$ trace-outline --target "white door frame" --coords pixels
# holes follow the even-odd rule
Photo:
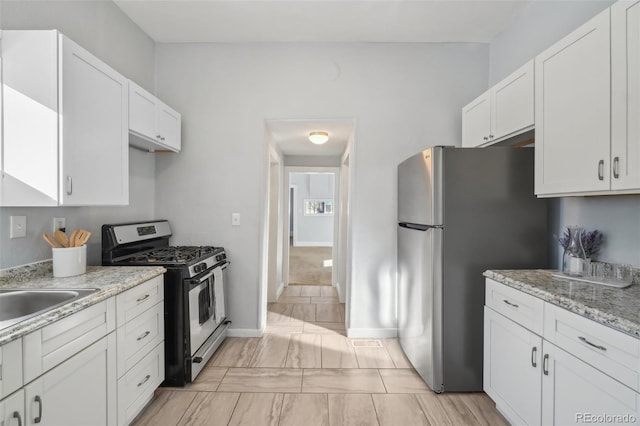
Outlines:
[[[335,236],[338,233],[340,220],[340,167],[314,167],[292,166],[284,166],[284,188],[291,188],[290,177],[291,173],[334,173],[334,207],[333,228],[334,226],[332,249],[332,274],[331,285],[335,287],[338,277],[337,272],[339,263],[338,252],[336,245]],[[284,233],[285,231],[284,240],[288,243],[283,245],[283,267],[282,276],[285,287],[289,286],[289,248],[290,234],[289,236],[290,223],[289,214],[287,214],[285,220]],[[289,212],[290,208],[290,197],[286,196],[284,211]],[[294,210],[294,226],[296,226],[297,218]],[[297,239],[297,232],[294,232],[294,239]]]

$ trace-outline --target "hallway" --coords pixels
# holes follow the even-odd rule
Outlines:
[[[207,365],[195,382],[184,388],[159,388],[152,402],[137,420],[134,425],[247,425],[251,426],[378,425],[400,426],[423,425],[507,425],[506,421],[497,411],[492,401],[483,393],[436,395],[425,385],[404,356],[397,339],[351,339],[346,337],[344,325],[344,305],[339,303],[334,287],[325,286],[291,286],[286,289],[276,303],[268,304],[268,323],[262,338],[229,337]]]

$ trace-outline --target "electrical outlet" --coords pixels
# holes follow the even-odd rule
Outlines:
[[[232,213],[232,226],[240,226],[240,213]]]
[[[27,225],[26,216],[10,216],[10,239],[18,238],[22,238],[26,237]]]
[[[66,227],[66,218],[62,217],[54,217],[53,220],[53,230],[54,234],[56,230],[63,230],[63,233]]]

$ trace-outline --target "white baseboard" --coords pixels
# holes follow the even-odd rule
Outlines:
[[[330,242],[314,242],[298,241],[294,243],[295,248],[296,247],[332,247],[334,243]]]
[[[398,336],[397,328],[347,328],[347,337],[352,338],[394,338]]]
[[[239,329],[229,328],[227,331],[227,335],[230,337],[262,337],[263,335],[263,330],[259,329]]]

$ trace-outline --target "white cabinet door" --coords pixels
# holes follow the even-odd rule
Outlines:
[[[536,131],[535,152],[536,176],[535,193],[541,195],[609,190],[610,183],[610,13],[607,9],[535,58],[535,111]]]
[[[2,155],[1,197],[0,202],[2,206],[54,206],[58,204],[58,103],[57,31],[4,31],[2,42],[3,114]]]
[[[60,175],[60,200],[62,205],[128,205],[128,82],[124,77],[69,39],[61,34],[60,41],[61,61],[62,65],[60,110],[61,118],[60,124],[62,164]]]
[[[475,147],[489,142],[489,136],[491,133],[491,108],[490,103],[491,95],[489,90],[463,108],[462,113],[462,147]]]
[[[105,425],[115,424],[117,412],[116,387],[116,342],[115,334],[111,333],[29,384],[25,388],[25,397],[26,425],[64,425],[68,426]]]
[[[527,424],[531,425],[540,424],[541,418],[541,365],[542,339],[538,336],[485,306],[484,313],[484,391],[495,401],[497,406],[513,424]]]
[[[590,423],[605,424],[640,424],[640,395],[608,376],[566,352],[545,341],[544,345],[543,368],[543,413],[542,424],[549,425],[565,425]]]
[[[156,98],[148,92],[129,80],[129,130],[145,137],[152,139],[156,137],[155,130]]]
[[[181,148],[181,115],[166,105],[159,101],[156,109],[157,117],[157,132],[161,143],[171,150],[178,152]]]
[[[502,138],[516,133],[526,128],[531,128],[534,124],[534,69],[533,60],[531,60],[492,88],[491,93],[491,133],[489,136],[491,140]]]
[[[616,190],[640,189],[640,119],[640,52],[640,1],[618,1],[611,6],[611,32],[612,78],[611,82],[612,94],[612,130],[611,150],[612,164],[612,172],[611,189]]]
[[[23,426],[25,423],[24,396],[24,390],[21,389],[0,402],[0,425],[5,426]]]

